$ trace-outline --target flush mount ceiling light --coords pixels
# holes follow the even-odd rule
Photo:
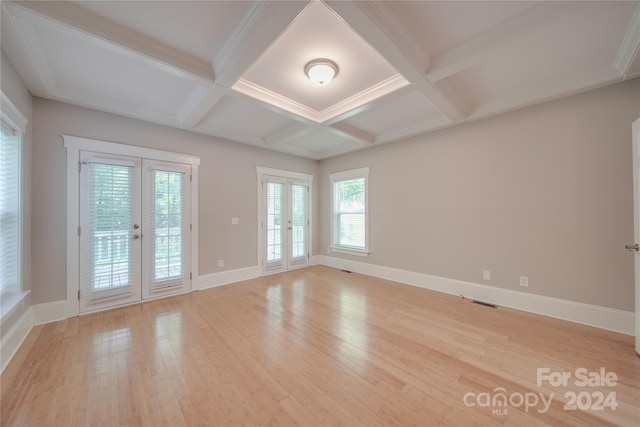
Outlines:
[[[324,85],[330,83],[334,77],[338,74],[338,67],[336,63],[328,59],[316,59],[309,62],[305,67],[305,73],[311,81],[319,85]]]

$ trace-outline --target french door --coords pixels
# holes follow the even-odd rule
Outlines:
[[[190,276],[190,165],[156,161],[138,158],[80,151],[80,170],[80,312],[88,312],[189,290],[191,285]]]
[[[262,241],[264,246],[262,265],[264,274],[304,267],[309,264],[310,251],[309,244],[309,230],[310,226],[309,211],[309,197],[310,187],[309,182],[273,176],[265,176],[262,183],[263,193],[263,210],[262,227],[263,237]]]

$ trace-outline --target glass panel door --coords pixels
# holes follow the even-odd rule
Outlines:
[[[184,291],[191,289],[190,266],[191,223],[190,206],[190,166],[122,156],[114,156],[81,151],[80,200],[80,312],[87,312]]]
[[[108,156],[86,152],[82,152],[80,211],[81,222],[80,235],[81,252],[80,269],[80,311],[84,312],[140,300],[140,276],[141,234],[139,230],[141,222],[140,211],[140,159],[119,156]]]
[[[144,188],[145,196],[144,210],[146,219],[145,226],[146,235],[143,240],[143,299],[190,289],[189,267],[190,263],[190,222],[189,185],[190,169],[189,165],[179,165],[154,161],[144,160],[145,180]]]
[[[308,228],[309,224],[308,203],[309,185],[302,183],[295,183],[289,182],[289,197],[290,205],[288,210],[290,215],[289,226],[289,269],[307,265],[308,261]]]
[[[289,269],[299,268],[309,264],[309,183],[291,180],[279,177],[266,176],[263,182],[263,215],[262,222],[264,251],[263,272],[272,273]]]
[[[266,262],[264,263],[265,271],[281,270],[285,265],[285,258],[286,252],[284,247],[285,243],[285,234],[283,228],[285,221],[284,215],[285,189],[285,181],[277,178],[268,177],[264,185],[265,217],[263,223],[264,223],[266,250]]]

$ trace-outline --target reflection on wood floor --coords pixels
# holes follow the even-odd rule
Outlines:
[[[1,426],[179,425],[368,426],[395,425],[638,425],[640,421],[640,359],[634,352],[633,337],[503,308],[494,309],[472,304],[468,300],[326,267],[313,267],[35,327],[1,378]],[[578,386],[576,374],[601,372],[601,368],[618,378],[605,384]],[[566,385],[551,385],[563,373],[571,373]],[[582,410],[566,410],[574,394]],[[537,371],[550,374],[537,385]],[[601,394],[603,398],[601,411],[595,405]]]

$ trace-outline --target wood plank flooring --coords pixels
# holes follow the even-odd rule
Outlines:
[[[640,425],[640,359],[634,351],[633,337],[503,308],[494,309],[473,304],[468,300],[326,267],[313,267],[35,327],[1,378],[0,425],[5,426],[91,426],[132,425],[159,426],[255,426],[519,425]],[[576,370],[582,368],[589,372],[604,370],[617,375],[616,385],[576,386]],[[537,384],[537,368],[548,368],[550,373],[572,375],[566,385]],[[590,406],[615,391],[616,410]],[[583,410],[564,409],[573,392]],[[546,411],[541,398],[552,401]]]

